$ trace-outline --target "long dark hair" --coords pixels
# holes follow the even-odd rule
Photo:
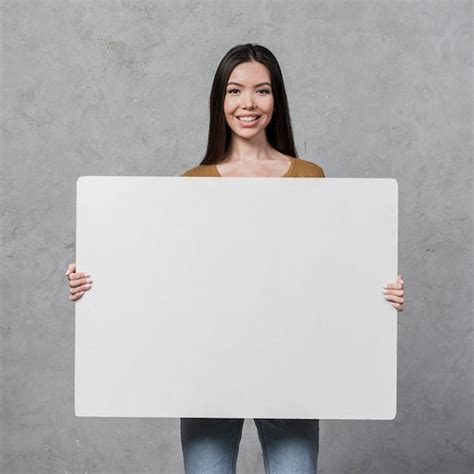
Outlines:
[[[228,79],[234,68],[241,63],[255,61],[260,63],[268,68],[270,76],[275,109],[270,122],[265,129],[267,139],[270,145],[281,153],[297,158],[297,153],[295,148],[287,98],[282,73],[276,58],[270,50],[258,44],[247,43],[235,46],[228,51],[221,61],[216,71],[211,91],[209,104],[210,110],[210,118],[207,149],[204,157],[200,164],[216,164],[224,160],[230,144],[231,136],[231,130],[226,122],[223,108]]]

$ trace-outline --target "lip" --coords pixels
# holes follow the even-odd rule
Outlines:
[[[261,117],[260,115],[247,115],[257,117],[257,119],[253,121],[249,122],[241,121],[236,115],[236,118],[240,125],[245,128],[248,128],[256,125]],[[243,117],[245,117],[244,115]]]

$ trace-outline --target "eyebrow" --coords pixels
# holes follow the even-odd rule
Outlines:
[[[263,83],[256,84],[255,87],[258,87],[263,85],[267,85],[271,86],[271,83],[267,82],[261,82]],[[243,85],[236,82],[228,82],[227,86],[228,85],[233,84],[238,86],[243,87]]]

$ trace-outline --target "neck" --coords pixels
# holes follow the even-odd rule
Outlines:
[[[274,154],[274,150],[267,141],[264,133],[250,139],[243,138],[233,134],[229,148],[226,154],[225,162],[236,161],[250,163],[261,160],[267,160],[272,158]]]

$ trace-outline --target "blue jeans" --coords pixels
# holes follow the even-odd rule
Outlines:
[[[185,474],[235,474],[237,458],[244,419],[194,418],[181,418],[181,438],[185,470]],[[317,470],[318,447],[319,441],[319,420],[295,419],[254,419],[263,453],[264,465],[266,474],[315,474]]]

